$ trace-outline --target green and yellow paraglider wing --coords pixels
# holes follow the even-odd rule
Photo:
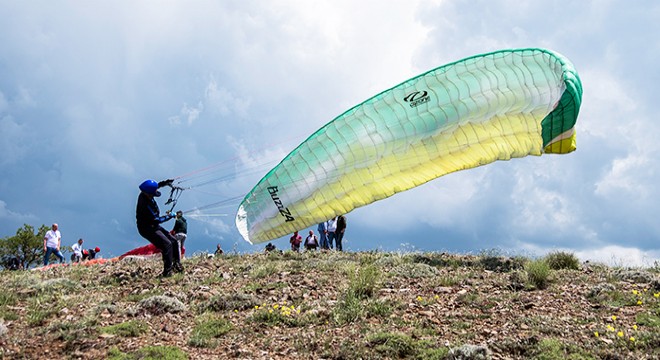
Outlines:
[[[436,68],[381,93],[350,109],[330,122],[313,134],[289,154],[248,193],[240,205],[236,217],[237,227],[244,239],[252,243],[260,243],[277,238],[422,184],[446,174],[487,164],[495,161],[547,153],[565,154],[575,150],[575,125],[581,103],[582,89],[580,80],[571,63],[561,55],[545,49],[514,49],[475,56]]]

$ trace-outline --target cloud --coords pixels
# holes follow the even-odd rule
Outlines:
[[[1,90],[0,92],[0,114],[2,114],[6,111],[7,111],[8,106],[8,102],[5,97],[4,93]]]
[[[465,249],[485,244],[515,248],[521,243],[572,248],[578,250],[625,251],[609,246],[655,251],[660,228],[654,214],[658,214],[658,125],[655,119],[658,72],[652,72],[659,47],[647,38],[660,29],[656,19],[660,5],[650,2],[634,7],[612,2],[517,3],[513,1],[321,1],[287,0],[264,6],[259,1],[171,3],[164,7],[141,1],[120,7],[109,4],[70,5],[21,2],[0,4],[4,19],[0,24],[0,43],[3,47],[0,83],[0,191],[4,200],[0,228],[14,227],[7,218],[30,212],[38,219],[58,219],[74,236],[102,239],[119,247],[135,242],[134,213],[136,187],[144,178],[163,178],[194,173],[188,184],[208,184],[186,191],[178,203],[184,210],[241,197],[297,144],[335,117],[377,93],[431,68],[471,55],[510,47],[547,47],[566,55],[576,66],[583,81],[584,96],[578,125],[578,150],[570,155],[512,160],[449,175],[350,213],[351,238],[364,240],[387,224],[390,235],[381,238],[394,244],[410,242],[404,235],[413,231],[425,249],[437,249],[435,238],[448,238]],[[215,242],[239,239],[230,216],[209,221],[191,219],[191,246],[215,246]],[[235,203],[225,204],[213,213],[235,213]],[[210,167],[203,177],[195,172]]]
[[[190,107],[186,102],[180,110],[180,114],[175,116],[169,117],[168,120],[172,125],[181,125],[182,122],[189,126],[193,124],[197,120],[204,109],[204,104],[200,101],[196,107]]]
[[[28,144],[29,138],[25,126],[19,123],[10,115],[3,115],[0,112],[0,132],[3,136],[0,136],[0,152],[2,155],[0,158],[0,166],[5,166],[16,163],[22,159],[29,151]]]
[[[612,266],[637,267],[654,267],[660,265],[660,251],[655,250],[651,251],[644,251],[637,248],[613,245],[600,248],[590,249],[575,252],[575,255],[583,261],[602,263]]]
[[[36,216],[32,214],[22,214],[11,210],[7,208],[7,204],[4,201],[0,200],[0,218],[2,219],[9,220],[16,223],[21,223],[19,222],[28,223],[36,220]]]
[[[588,261],[594,263],[601,263],[611,266],[634,267],[653,267],[660,264],[660,250],[643,251],[638,248],[618,245],[614,245],[590,247],[585,249],[577,250],[567,247],[544,247],[529,243],[519,243],[520,254],[535,256],[544,256],[550,253],[557,252],[565,252],[573,254],[582,261]]]
[[[205,90],[204,95],[205,100],[208,105],[208,107],[216,111],[222,116],[235,115],[241,118],[246,118],[251,103],[250,98],[246,99],[238,97],[233,94],[227,89],[223,87],[219,88],[217,83],[215,80],[211,80],[208,84]]]

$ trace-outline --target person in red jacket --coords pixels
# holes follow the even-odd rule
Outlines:
[[[102,250],[98,247],[93,248],[95,249],[91,249],[83,250],[82,253],[82,261],[95,259],[96,254],[100,252]]]
[[[295,231],[292,237],[290,238],[291,250],[297,252],[299,251],[301,243],[302,243],[302,238],[298,233],[298,231]]]

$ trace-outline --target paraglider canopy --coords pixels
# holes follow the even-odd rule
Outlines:
[[[417,186],[449,173],[484,165],[496,161],[546,153],[565,154],[575,150],[575,125],[581,102],[582,85],[573,65],[563,56],[546,49],[514,49],[473,56],[429,71],[381,93],[348,110],[317,131],[290,153],[249,192],[239,206],[236,217],[237,228],[246,241],[256,243],[268,241]]]

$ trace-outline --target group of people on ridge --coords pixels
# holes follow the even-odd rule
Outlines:
[[[71,260],[74,264],[82,261],[95,259],[96,254],[100,252],[100,248],[98,246],[93,249],[83,249],[82,243],[83,245],[84,239],[80,238],[77,243],[72,246],[73,253],[71,256]]]
[[[343,251],[342,243],[346,227],[346,220],[345,216],[341,215],[333,218],[325,222],[319,223],[317,229],[319,233],[319,238],[315,235],[313,230],[310,230],[308,235],[303,242],[302,237],[297,230],[290,238],[291,250],[294,251],[300,251],[301,243],[306,250],[315,250],[320,247],[323,250],[334,249],[333,242],[335,243],[337,251]]]
[[[61,235],[58,224],[54,223],[51,227],[51,229],[47,231],[44,237],[44,251],[45,253],[43,262],[44,266],[48,265],[52,253],[58,258],[60,263],[64,263],[65,259],[61,251]],[[74,263],[77,263],[82,261],[94,259],[97,253],[101,251],[98,246],[92,249],[83,249],[83,240],[81,237],[72,247],[73,253],[70,260]]]

